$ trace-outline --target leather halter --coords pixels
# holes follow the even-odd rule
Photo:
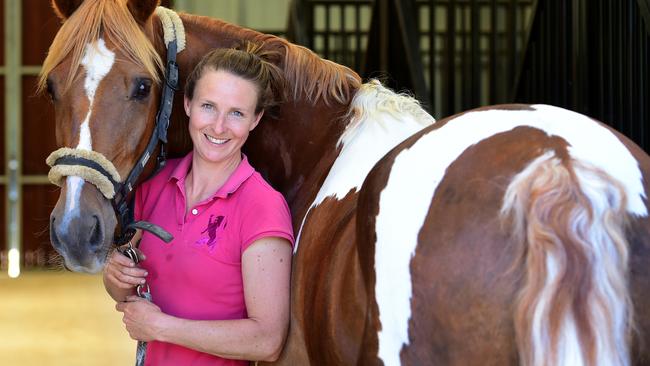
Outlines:
[[[120,226],[120,233],[115,236],[114,242],[118,245],[124,244],[132,238],[137,228],[151,232],[165,242],[170,242],[174,237],[159,226],[144,221],[134,222],[133,211],[133,198],[128,199],[129,195],[157,146],[160,142],[160,150],[158,154],[155,173],[159,171],[166,164],[166,154],[165,145],[168,141],[167,134],[173,105],[174,93],[179,87],[179,79],[178,66],[176,62],[177,42],[174,38],[168,45],[166,69],[161,96],[160,106],[158,111],[154,130],[146,148],[123,183],[119,183],[115,188],[115,194],[112,203],[117,215]]]

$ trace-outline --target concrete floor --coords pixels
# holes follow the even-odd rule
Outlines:
[[[114,301],[105,293],[100,275],[86,275],[63,272],[36,271],[22,273],[18,279],[10,279],[5,272],[0,273],[0,365],[5,366],[108,365],[133,365],[136,343],[130,339],[121,322],[121,314],[114,310]]]

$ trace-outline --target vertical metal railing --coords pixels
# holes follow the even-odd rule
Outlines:
[[[296,27],[302,30],[306,37],[299,34],[293,28],[288,32],[291,39],[306,46],[325,58],[348,66],[358,71],[362,68],[367,43],[370,15],[374,0],[343,1],[339,0],[317,0],[315,1],[295,1],[292,5],[292,12],[301,14],[300,20],[296,19],[290,27]],[[292,14],[291,18],[298,18]]]
[[[415,7],[420,53],[431,113],[438,118],[481,105],[510,102],[513,98],[518,66],[521,61],[535,0],[403,0],[412,2]],[[386,60],[376,63],[380,70],[363,70],[370,22],[368,18],[374,6],[387,7],[383,0],[359,0],[353,1],[327,0],[294,1],[294,7],[302,9],[303,19],[313,19],[300,24],[307,35],[305,45],[323,57],[348,66],[361,73],[381,76],[390,63]],[[409,59],[403,55],[386,55],[394,58]],[[388,35],[384,34],[383,38],[388,40]],[[396,21],[391,18],[384,22]]]
[[[539,0],[526,55],[520,74],[517,101],[553,104],[586,114],[604,122],[631,138],[646,151],[650,151],[650,134],[648,130],[650,100],[648,90],[650,86],[648,49],[650,45],[650,33],[642,15],[644,10],[639,1],[616,2],[608,0],[574,0],[563,2]]]
[[[16,71],[21,70],[21,1],[4,1],[5,21],[5,137],[5,168],[6,186],[5,208],[7,224],[6,240],[8,252],[8,275],[15,278],[20,274],[21,248],[21,218],[22,196],[21,167],[21,149],[22,133],[20,124],[21,118],[21,73]]]
[[[442,117],[478,106],[509,102],[513,98],[518,66],[522,59],[534,6],[534,0],[414,0],[419,13],[427,15],[418,18],[423,46],[422,50],[427,82],[433,106],[432,111],[436,117]]]

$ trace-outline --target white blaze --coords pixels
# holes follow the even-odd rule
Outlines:
[[[81,64],[86,71],[84,86],[89,103],[88,111],[85,118],[80,127],[80,134],[77,149],[88,150],[92,150],[92,139],[89,125],[95,94],[101,81],[111,69],[116,55],[106,47],[103,39],[99,39],[95,43],[87,45]],[[78,205],[80,195],[84,182],[82,178],[75,176],[69,176],[66,180],[67,188],[66,205],[62,225],[67,226],[71,218],[79,216]]]
[[[569,153],[573,158],[595,165],[622,182],[628,197],[627,211],[637,216],[647,216],[647,209],[644,203],[645,193],[638,164],[628,150],[612,132],[585,116],[559,108],[545,105],[534,105],[532,110],[486,110],[465,113],[449,123],[422,136],[412,147],[401,152],[396,158],[386,186],[380,195],[379,212],[376,221],[377,242],[375,248],[376,293],[381,329],[378,333],[379,346],[378,355],[386,365],[399,365],[401,347],[409,344],[408,323],[411,316],[411,286],[410,263],[418,244],[417,239],[435,192],[447,169],[467,148],[498,133],[505,132],[521,126],[533,127],[544,131],[549,135],[560,136],[569,143]]]

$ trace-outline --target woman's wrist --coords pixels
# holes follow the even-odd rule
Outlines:
[[[154,329],[154,337],[157,341],[164,342],[173,343],[173,329],[175,329],[176,324],[180,319],[170,315],[160,312],[152,324]]]

